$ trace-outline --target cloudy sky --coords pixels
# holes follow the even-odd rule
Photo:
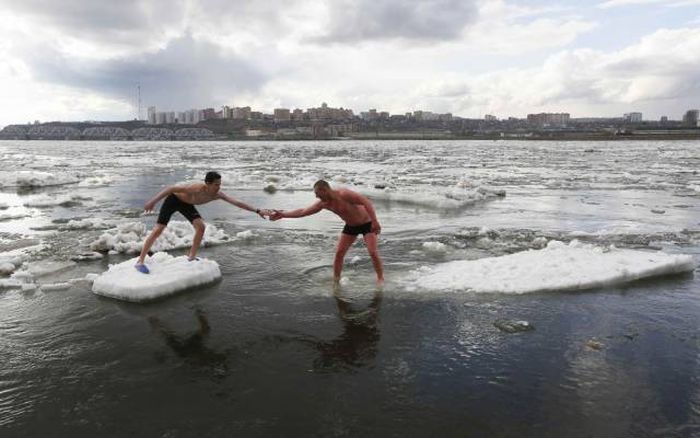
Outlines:
[[[154,105],[163,110],[248,105],[267,112],[276,107],[306,108],[325,103],[361,111],[372,108],[398,113],[419,109],[446,112],[466,117],[481,117],[485,114],[524,117],[528,112],[569,111],[573,117],[618,115],[639,110],[649,119],[665,115],[678,120],[686,109],[700,107],[700,0],[587,0],[560,2],[532,0],[275,0],[257,1],[227,0],[0,0],[0,126],[36,120],[122,120],[136,117],[136,86],[141,84],[143,107]]]

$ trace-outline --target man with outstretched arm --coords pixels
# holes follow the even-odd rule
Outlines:
[[[160,210],[156,225],[145,241],[135,267],[139,271],[145,274],[149,273],[148,267],[144,264],[145,258],[154,243],[166,227],[172,215],[176,212],[180,212],[193,226],[195,231],[191,248],[189,252],[189,260],[195,260],[197,251],[204,235],[205,225],[195,205],[201,205],[216,200],[223,200],[242,209],[257,213],[263,218],[270,215],[270,211],[257,209],[220,191],[221,183],[221,174],[212,171],[207,173],[203,183],[197,183],[168,186],[145,204],[144,210],[149,213],[161,199],[165,198]]]
[[[378,285],[382,285],[384,281],[382,262],[378,253],[377,236],[382,230],[372,204],[365,196],[348,189],[332,189],[326,181],[320,180],[314,184],[314,191],[318,201],[308,207],[287,211],[273,210],[270,219],[274,221],[284,218],[297,218],[312,215],[326,209],[336,214],[345,221],[345,225],[339,238],[333,265],[334,282],[339,283],[345,255],[360,233],[362,234],[376,272]]]

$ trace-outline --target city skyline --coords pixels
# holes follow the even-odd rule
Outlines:
[[[137,88],[140,84],[144,111],[149,106],[180,110],[242,103],[271,114],[275,108],[310,108],[325,100],[335,107],[382,110],[396,115],[419,109],[467,118],[483,118],[487,115],[525,118],[529,113],[569,113],[574,117],[621,117],[625,114],[643,113],[647,120],[680,119],[688,109],[700,107],[700,0],[617,0],[580,2],[576,7],[540,1],[342,1],[322,5],[307,0],[251,2],[133,0],[119,5],[75,0],[61,2],[0,0],[0,92],[5,104],[0,111],[0,126],[34,120],[125,120],[137,117]]]

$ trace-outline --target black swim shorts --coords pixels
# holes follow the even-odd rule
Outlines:
[[[201,218],[201,216],[194,206],[194,205],[181,201],[175,194],[170,194],[165,200],[162,205],[160,211],[157,221],[158,224],[167,225],[171,217],[175,212],[179,212],[191,223],[196,219]]]
[[[343,234],[346,234],[356,236],[360,234],[364,235],[372,232],[372,222],[367,222],[367,223],[360,225],[355,226],[345,225],[342,231]]]

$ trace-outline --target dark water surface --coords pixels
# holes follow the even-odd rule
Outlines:
[[[604,232],[585,236],[595,243],[700,255],[698,195],[687,189],[700,180],[691,174],[698,157],[695,143],[635,144],[579,144],[528,144],[510,155],[499,145],[493,155],[508,155],[492,168],[517,167],[516,157],[537,155],[518,169],[482,177],[483,182],[507,189],[507,197],[455,210],[420,202],[415,204],[375,203],[384,228],[380,248],[388,272],[385,290],[376,290],[370,261],[360,243],[348,254],[347,281],[338,292],[330,284],[332,254],[340,223],[330,215],[271,224],[225,204],[203,206],[203,216],[230,234],[249,229],[258,235],[253,239],[202,249],[202,255],[219,261],[224,278],[216,284],[149,304],[130,304],[95,296],[84,283],[63,291],[0,290],[0,436],[164,436],[387,436],[700,437],[700,280],[692,273],[576,293],[489,294],[407,291],[402,282],[412,269],[449,260],[497,255],[530,248],[534,236],[571,240],[573,231]],[[128,167],[115,160],[101,168],[113,180],[103,188],[47,188],[41,193],[85,192],[96,200],[88,206],[44,210],[24,219],[0,223],[5,236],[39,237],[53,243],[53,257],[63,256],[65,247],[84,245],[95,230],[51,234],[30,229],[59,217],[116,216],[119,209],[137,208],[161,186],[198,173],[222,160],[213,153],[193,160],[175,160],[159,173],[144,159],[140,165],[132,150]],[[328,161],[309,163],[307,148],[335,151],[347,160],[347,173],[357,178],[373,167],[393,168],[401,155],[406,163],[426,146],[415,142],[360,146],[375,153],[369,161],[347,145],[310,143],[287,146],[279,161],[311,173],[329,167]],[[274,172],[259,157],[282,146],[253,143],[235,152],[235,163],[249,162],[246,172],[260,179],[229,187],[231,193],[255,205],[288,208],[313,202],[309,191],[262,193],[263,177]],[[559,153],[556,147],[597,148],[607,157],[566,177],[555,176],[567,159],[541,160]],[[426,161],[415,165],[426,183],[406,182],[408,191],[449,179],[449,164]],[[665,152],[671,148],[675,155],[639,172],[629,183],[622,180],[631,167],[619,159]],[[50,278],[55,282],[102,270],[129,255],[82,263]],[[67,161],[101,159],[105,151],[88,152],[72,143],[47,155]],[[442,155],[487,157],[488,144],[446,145]],[[493,323],[501,319],[530,321],[536,330],[510,334],[498,330]],[[420,250],[425,241],[441,241],[450,247],[448,254],[428,254]],[[488,245],[464,232],[485,226],[495,230]],[[30,143],[4,144],[2,152],[38,153]],[[28,196],[8,188],[2,194],[9,204]],[[186,148],[179,143],[150,146],[165,157],[164,148]],[[568,187],[562,182],[589,178],[584,186]],[[662,215],[648,212],[661,204],[667,211]],[[605,180],[605,187],[591,187],[592,180]]]

